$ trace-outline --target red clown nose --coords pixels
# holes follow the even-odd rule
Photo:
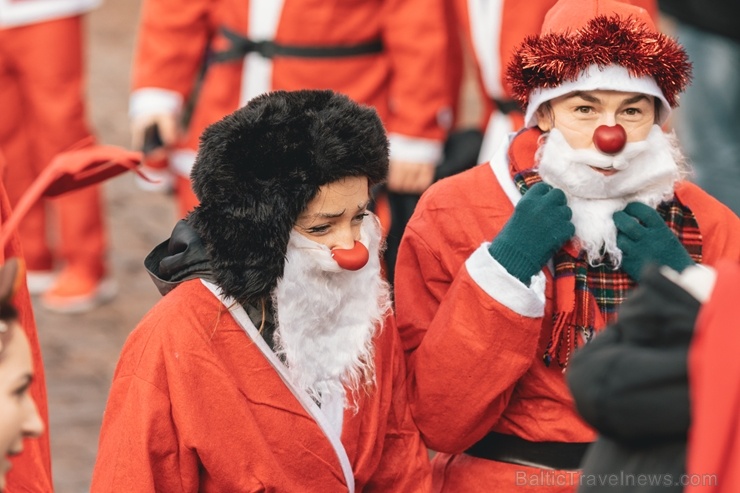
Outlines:
[[[359,241],[355,241],[353,249],[334,249],[331,251],[332,257],[341,268],[348,270],[355,271],[360,269],[366,265],[369,259],[369,253],[367,248]]]
[[[602,125],[596,128],[593,137],[593,142],[600,151],[607,154],[615,154],[619,152],[625,147],[627,138],[626,132],[622,126],[618,124],[612,126]]]

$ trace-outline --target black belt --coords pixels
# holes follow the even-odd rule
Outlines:
[[[370,42],[353,45],[331,46],[295,46],[278,44],[272,41],[254,41],[222,26],[221,31],[231,44],[228,50],[213,53],[211,60],[218,63],[237,59],[241,59],[249,53],[258,53],[262,56],[269,59],[276,57],[321,58],[340,58],[381,53],[383,49],[382,41],[378,39]]]
[[[491,432],[464,452],[469,455],[484,459],[546,469],[561,470],[579,470],[581,462],[590,442],[569,443],[561,442],[533,442],[525,440],[516,436]]]
[[[493,98],[491,100],[496,107],[498,111],[505,115],[512,113],[521,113],[522,109],[520,105],[517,101],[513,100],[500,100]]]

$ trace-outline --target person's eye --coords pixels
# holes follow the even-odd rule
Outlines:
[[[362,222],[364,219],[366,217],[370,214],[366,212],[364,212],[355,216],[353,219],[354,222]]]
[[[579,106],[575,108],[575,112],[582,114],[588,114],[592,112],[593,108],[590,106]]]
[[[330,224],[324,224],[322,225],[314,226],[306,229],[307,232],[311,234],[318,235],[324,234],[328,232],[330,228]]]
[[[20,399],[24,398],[28,391],[30,386],[30,382],[25,384],[24,384],[13,391],[13,395],[17,398]]]
[[[638,116],[642,114],[642,110],[638,108],[631,107],[624,110],[625,114],[629,116]]]

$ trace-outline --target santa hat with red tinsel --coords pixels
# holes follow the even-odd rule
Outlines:
[[[547,14],[540,35],[527,37],[515,54],[508,68],[507,77],[512,86],[514,97],[526,108],[525,121],[528,127],[535,125],[535,113],[541,104],[574,91],[607,90],[642,93],[656,97],[661,103],[658,117],[660,124],[666,120],[672,108],[677,106],[677,96],[690,81],[691,67],[687,54],[675,40],[658,32],[646,10],[630,4],[613,0],[560,0]]]

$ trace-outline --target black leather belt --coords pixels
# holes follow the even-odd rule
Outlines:
[[[533,442],[525,440],[516,436],[491,432],[478,442],[464,452],[469,455],[484,459],[546,469],[561,470],[579,470],[583,457],[591,442],[566,443],[562,442]]]
[[[505,115],[516,112],[521,114],[522,110],[520,105],[517,101],[513,100],[501,100],[493,98],[491,100],[496,107],[498,111]]]
[[[227,50],[213,53],[211,59],[215,63],[241,59],[249,53],[258,53],[262,56],[269,59],[277,57],[318,58],[341,58],[382,53],[383,45],[381,40],[376,40],[354,45],[328,46],[295,46],[279,44],[272,41],[254,41],[222,26],[221,31],[231,44]]]

